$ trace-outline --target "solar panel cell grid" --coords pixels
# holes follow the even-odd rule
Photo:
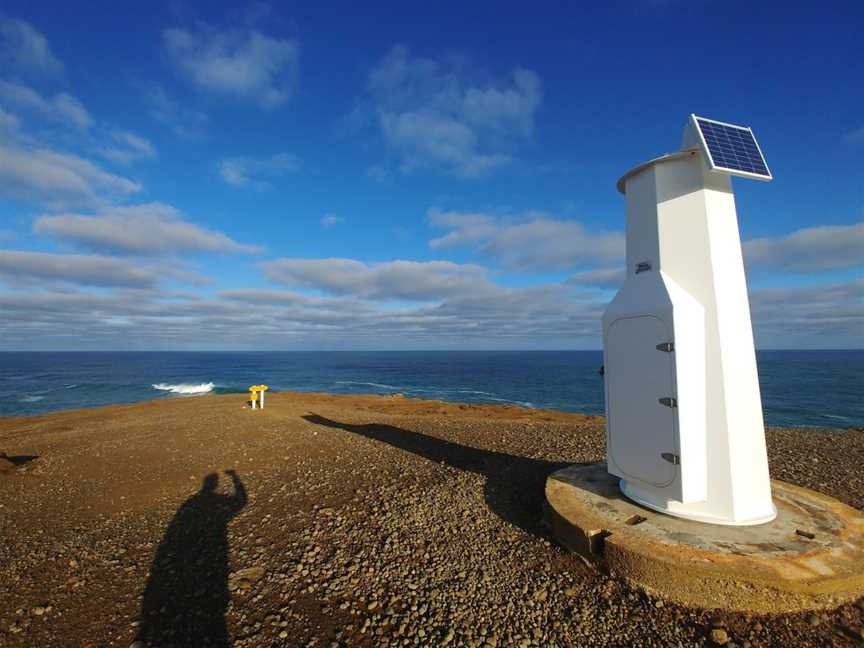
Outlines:
[[[713,164],[717,168],[750,173],[770,178],[770,173],[750,130],[745,128],[713,122],[697,118],[696,122],[701,131]]]

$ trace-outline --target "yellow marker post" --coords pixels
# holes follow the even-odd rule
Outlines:
[[[252,405],[252,409],[256,409],[256,404],[259,409],[263,409],[264,405],[264,392],[270,388],[266,385],[254,385],[249,387],[250,394],[250,398]]]

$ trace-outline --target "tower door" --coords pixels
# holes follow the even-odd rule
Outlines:
[[[676,476],[675,454],[677,454],[675,428],[676,417],[675,402],[667,399],[675,399],[672,353],[658,350],[657,346],[671,341],[671,328],[660,318],[653,316],[637,316],[617,319],[607,328],[605,342],[605,375],[607,390],[607,411],[609,431],[609,457],[618,469],[612,471],[620,476],[660,487],[670,484]],[[667,460],[662,457],[662,453],[667,453]]]

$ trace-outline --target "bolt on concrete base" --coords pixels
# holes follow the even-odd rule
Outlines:
[[[551,474],[546,483],[546,520],[556,541],[612,576],[621,577],[648,592],[690,606],[762,613],[772,613],[833,608],[864,596],[864,514],[828,496],[776,480],[772,481],[773,499],[779,513],[774,521],[756,526],[721,526],[695,522],[658,513],[637,505],[621,494],[617,478],[607,473],[605,463],[574,465]]]

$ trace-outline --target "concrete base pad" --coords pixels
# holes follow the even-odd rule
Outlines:
[[[744,527],[711,525],[672,517],[639,506],[621,495],[617,478],[607,473],[605,463],[574,465],[552,474],[546,482],[546,518],[553,535],[564,547],[579,554],[611,575],[622,577],[652,593],[691,606],[763,613],[769,613],[831,608],[864,596],[864,514],[830,497],[780,481],[772,481],[773,499],[779,515],[770,523]]]

